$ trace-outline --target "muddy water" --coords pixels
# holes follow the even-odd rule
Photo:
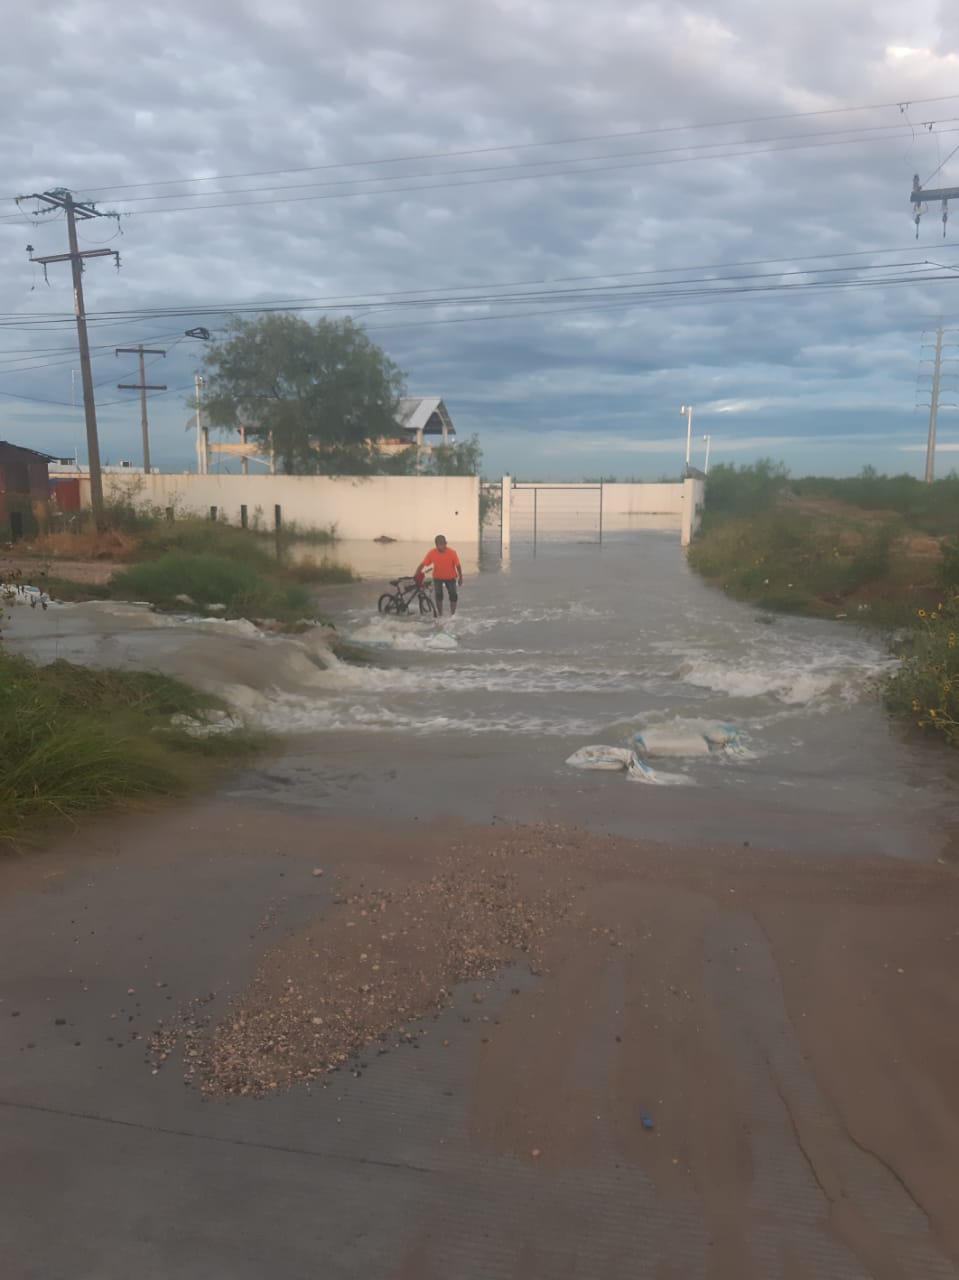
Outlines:
[[[335,661],[319,632],[294,639],[263,634],[249,624],[163,616],[136,605],[96,604],[13,610],[7,643],[35,656],[168,671],[222,693],[250,722],[284,736],[284,746],[275,762],[236,781],[234,790],[264,802],[369,813],[404,824],[448,812],[478,820],[558,820],[610,832],[722,843],[763,843],[784,848],[931,857],[942,851],[955,816],[959,768],[949,752],[904,738],[884,717],[874,685],[891,664],[881,639],[847,624],[760,615],[706,587],[688,571],[675,531],[635,529],[594,536],[521,537],[505,562],[496,549],[462,548],[466,579],[457,616],[439,621],[378,616],[375,603],[388,577],[412,568],[424,548],[393,544],[354,550],[364,582],[321,590],[318,607],[343,636],[369,646],[376,664],[360,667]],[[646,757],[652,775],[579,771],[564,763],[573,752],[592,743],[627,748],[637,732],[668,753]],[[726,750],[705,745],[719,727],[731,738]]]

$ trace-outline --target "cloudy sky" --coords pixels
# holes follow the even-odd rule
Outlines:
[[[231,316],[270,306],[302,307],[304,316],[353,314],[407,373],[410,394],[442,395],[461,436],[479,435],[486,473],[532,478],[673,477],[684,464],[687,422],[679,406],[692,404],[692,457],[740,463],[770,456],[800,473],[853,473],[868,463],[883,471],[922,471],[928,414],[927,342],[940,317],[959,326],[959,200],[944,238],[939,205],[930,206],[915,233],[909,197],[914,172],[934,187],[959,184],[959,28],[956,0],[711,0],[590,0],[207,0],[142,7],[87,0],[41,0],[5,9],[0,142],[0,438],[86,459],[69,263],[38,267],[27,258],[67,252],[65,221],[15,197],[63,187],[112,214],[80,224],[81,247],[119,250],[120,272],[108,256],[88,262],[85,276],[103,461],[140,460],[139,397],[115,384],[137,381],[136,363],[114,349],[141,343],[168,351],[148,366],[148,380],[170,387],[149,399],[153,461],[170,470],[194,466],[189,401],[202,344],[184,334],[198,324],[223,333]],[[959,457],[959,378],[943,379],[939,473]]]

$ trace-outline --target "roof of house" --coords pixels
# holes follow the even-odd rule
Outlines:
[[[399,402],[397,420],[400,426],[409,431],[423,431],[427,434],[441,434],[444,423],[448,433],[455,436],[455,429],[442,399],[438,397],[402,397]],[[430,423],[435,414],[439,420],[435,423]]]
[[[29,448],[6,441],[0,440],[0,451],[7,449],[12,450],[18,453],[30,455],[36,461],[50,462],[55,461],[54,457]]]

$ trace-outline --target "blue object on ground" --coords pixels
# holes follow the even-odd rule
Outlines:
[[[641,1122],[644,1129],[651,1130],[654,1128],[654,1123],[652,1118],[647,1112],[642,1112],[640,1116]]]

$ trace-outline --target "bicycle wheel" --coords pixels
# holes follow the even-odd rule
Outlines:
[[[424,592],[419,594],[419,610],[421,615],[436,616],[436,606],[434,601],[429,595]]]
[[[381,613],[399,613],[398,597],[391,593],[385,593],[378,599],[378,611]]]

